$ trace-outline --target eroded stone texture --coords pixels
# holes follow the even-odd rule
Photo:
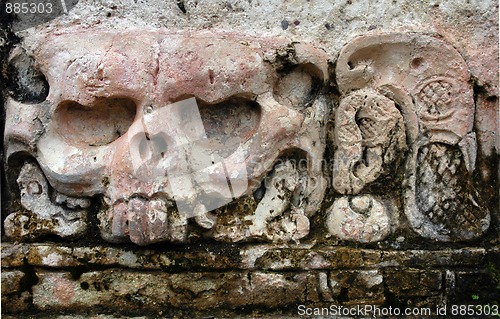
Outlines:
[[[439,271],[425,271],[413,269],[409,269],[403,272],[397,271],[385,271],[386,278],[386,282],[390,284],[392,288],[392,292],[399,296],[407,296],[418,297],[434,295],[438,294],[442,287],[442,281],[443,274]]]
[[[354,306],[366,304],[384,306],[394,298],[401,303],[415,306],[443,303],[449,298],[455,302],[464,302],[464,298],[470,301],[470,291],[478,291],[482,300],[494,300],[496,288],[494,269],[487,261],[499,251],[473,248],[430,250],[386,250],[337,247],[277,246],[276,244],[252,245],[245,247],[194,247],[189,250],[170,250],[164,251],[117,247],[73,247],[54,244],[2,244],[2,297],[5,302],[4,314],[18,314],[19,309],[35,309],[36,313],[46,314],[60,312],[75,313],[142,314],[148,318],[175,317],[176,311],[189,311],[179,317],[191,316],[194,312],[205,315],[230,314],[217,316],[231,318],[254,307],[261,311],[295,314],[298,303],[327,307],[331,305]],[[23,264],[22,272],[17,269]]]
[[[325,300],[332,301],[341,300],[344,305],[354,305],[367,304],[376,305],[383,304],[385,300],[383,285],[383,276],[381,271],[377,270],[363,270],[359,271],[335,271],[326,276],[326,274],[319,274],[319,280],[320,292]]]
[[[498,4],[494,1],[445,0],[439,1],[380,0],[332,1],[225,1],[81,0],[69,13],[36,28],[9,35],[8,20],[0,10],[0,86],[5,96],[4,167],[12,200],[2,213],[5,238],[16,243],[2,243],[2,317],[11,318],[254,318],[269,314],[269,318],[297,318],[297,304],[316,307],[369,305],[407,307],[495,304],[499,300],[498,199],[498,58],[498,20]]]
[[[147,270],[186,271],[194,268],[209,272],[213,271],[220,272],[231,269],[239,270],[291,271],[296,269],[315,270],[353,269],[362,268],[369,269],[407,267],[424,264],[429,267],[435,268],[444,267],[455,268],[459,266],[474,267],[486,263],[488,251],[482,248],[463,248],[459,249],[383,251],[372,249],[364,249],[345,247],[325,247],[320,249],[308,246],[293,247],[270,245],[249,245],[248,247],[202,248],[190,251],[175,251],[160,252],[153,250],[145,250],[135,251],[131,249],[98,246],[92,247],[72,247],[49,244],[15,244],[17,245],[5,244],[2,248],[2,267],[9,269],[18,268],[26,263],[32,266],[46,268],[78,268],[83,266],[98,267],[118,267],[126,269]],[[494,249],[489,254],[495,254]]]
[[[335,115],[334,143],[335,147],[333,166],[333,189],[342,194],[358,194],[367,185],[375,181],[390,168],[395,169],[391,164],[397,159],[401,159],[406,149],[406,136],[403,118],[393,101],[372,89],[361,89],[350,94],[342,99]],[[332,206],[327,209],[327,217],[326,224],[330,233],[340,239],[362,242],[372,242],[379,241],[388,236],[391,230],[391,211],[381,202],[369,195],[337,198]]]
[[[209,212],[236,199],[251,195],[271,172],[279,157],[286,153],[308,160],[305,175],[315,179],[317,186],[305,188],[305,184],[294,189],[302,196],[293,202],[269,199],[272,187],[256,207],[255,220],[253,211],[246,212],[246,219],[254,218],[255,228],[247,234],[223,237],[227,240],[255,239],[283,241],[302,238],[309,233],[308,218],[318,210],[326,186],[321,173],[321,161],[325,145],[323,128],[329,112],[325,99],[317,97],[317,92],[328,78],[326,54],[322,51],[304,43],[293,44],[282,38],[253,38],[231,34],[209,32],[177,33],[154,30],[129,31],[125,32],[88,31],[76,29],[57,36],[49,36],[36,50],[35,57],[51,88],[46,102],[30,107],[36,110],[26,114],[24,105],[11,100],[7,101],[7,112],[18,115],[18,121],[25,129],[9,127],[6,132],[7,155],[13,156],[24,150],[35,157],[54,190],[72,196],[102,196],[106,207],[102,207],[99,217],[102,237],[111,242],[131,241],[142,246],[161,241],[186,242],[188,219],[192,217],[201,228],[211,230],[217,223],[216,216]],[[261,235],[266,220],[286,213],[282,234]],[[41,120],[43,128],[31,127],[36,117]],[[184,101],[190,101],[198,107],[192,111]],[[22,141],[21,146],[9,141]]]
[[[226,273],[199,273],[177,274],[130,272],[118,270],[83,273],[78,280],[73,279],[69,273],[61,272],[41,272],[37,274],[40,280],[33,288],[35,307],[40,310],[84,309],[88,307],[111,310],[124,309],[128,310],[159,311],[172,307],[193,311],[198,310],[223,308],[230,309],[241,308],[247,305],[256,305],[265,308],[275,308],[307,300],[306,288],[308,279],[311,275],[305,273],[291,274],[261,273],[263,272],[247,273],[230,272]]]
[[[465,240],[479,237],[489,228],[490,220],[488,210],[482,203],[479,195],[472,185],[472,181],[463,177],[468,176],[462,153],[458,148],[439,143],[433,143],[422,147],[417,159],[416,194],[416,207],[435,225],[440,225],[435,230],[434,236],[438,238],[460,239]]]
[[[443,241],[475,240],[489,229],[490,215],[470,180],[475,167],[477,147],[474,129],[474,102],[467,65],[456,49],[443,41],[429,35],[405,33],[377,34],[355,38],[342,49],[334,70],[340,94],[340,103],[329,101],[332,92],[324,86],[329,77],[326,53],[310,44],[294,42],[282,37],[251,37],[241,34],[210,31],[174,32],[157,29],[128,30],[124,32],[82,29],[72,26],[56,36],[49,35],[33,50],[33,57],[51,87],[47,99],[28,108],[21,100],[7,99],[6,147],[7,163],[31,155],[43,171],[44,192],[53,194],[44,205],[53,205],[61,216],[71,216],[88,208],[88,197],[96,198],[100,231],[103,238],[112,243],[132,242],[142,246],[164,241],[182,243],[188,241],[191,224],[197,228],[197,236],[228,242],[257,241],[287,242],[301,240],[311,234],[309,218],[319,211],[327,187],[333,187],[332,207],[326,208],[326,222],[329,233],[336,238],[367,243],[383,240],[398,227],[399,210],[404,210],[412,229],[422,236]],[[6,233],[12,238],[30,237],[24,229],[32,228],[34,237],[47,233],[70,237],[83,233],[83,228],[76,230],[74,220],[57,228],[36,214],[15,213],[6,220]],[[366,190],[399,171],[401,162],[406,159],[404,208],[398,194],[376,194],[384,198],[383,203]],[[325,126],[332,120],[332,159],[324,157],[327,140]],[[26,197],[21,195],[21,205],[32,211]],[[351,198],[348,204],[337,193]],[[332,176],[332,183],[327,183],[324,176]],[[19,52],[10,59],[16,63]],[[398,178],[391,187],[397,189]],[[489,143],[482,138],[483,147]]]
[[[374,242],[382,240],[390,234],[391,228],[391,216],[385,204],[369,195],[359,195],[361,196],[343,197],[336,199],[334,203],[327,211],[327,216],[326,225],[330,233],[340,239],[361,242]]]
[[[360,92],[366,88],[374,89],[393,101],[404,118],[406,130],[406,140],[409,145],[410,154],[407,159],[406,176],[405,213],[413,229],[422,236],[443,241],[457,241],[474,239],[483,235],[489,227],[491,217],[472,187],[471,178],[475,165],[477,148],[475,135],[473,131],[474,109],[473,91],[469,81],[470,77],[466,63],[455,49],[442,41],[428,36],[407,34],[388,34],[358,37],[342,49],[337,65],[336,74],[340,91],[345,94],[353,90]]]
[[[336,112],[335,121],[334,142],[335,146],[333,178],[333,186],[336,191],[342,194],[357,194],[368,184],[376,180],[388,167],[396,157],[401,157],[406,147],[406,137],[403,118],[393,101],[373,90],[359,90],[343,98]]]
[[[6,218],[4,227],[6,235],[12,238],[18,239],[29,238],[33,239],[48,234],[55,234],[65,238],[70,238],[81,237],[85,232],[87,228],[87,213],[84,209],[89,207],[90,200],[83,198],[77,198],[69,197],[59,193],[53,194],[49,194],[49,185],[42,172],[36,164],[32,163],[26,163],[22,168],[17,181],[19,186],[22,205],[28,212],[18,212],[11,214]],[[53,201],[50,196],[54,197]]]
[[[484,181],[488,183],[493,183],[495,180],[495,169],[491,164],[494,160],[496,153],[495,149],[499,149],[498,146],[500,142],[498,138],[498,129],[500,126],[500,117],[497,105],[498,105],[498,97],[485,98],[483,95],[479,95],[476,101],[475,125],[478,145],[478,157],[479,161],[478,166]]]
[[[275,244],[258,246],[260,257],[251,265],[244,260],[235,264],[236,254],[256,256],[256,246],[221,253],[219,248],[212,250],[203,248],[193,249],[189,252],[175,251],[164,252],[126,249],[114,247],[68,247],[57,245],[21,244],[2,247],[3,270],[2,281],[3,296],[13,305],[14,296],[24,289],[33,291],[33,305],[38,312],[51,313],[62,311],[81,312],[90,310],[99,313],[168,313],[172,310],[199,311],[205,313],[208,308],[213,313],[223,310],[241,313],[249,306],[268,311],[290,309],[292,313],[298,304],[357,306],[365,304],[384,306],[392,298],[409,305],[425,305],[424,301],[442,303],[449,297],[456,301],[466,299],[470,301],[470,291],[477,291],[485,301],[494,297],[496,285],[493,270],[485,270],[486,256],[497,252],[469,248],[450,250],[387,251],[337,247],[312,248],[300,247],[277,248]],[[8,268],[15,265],[17,258],[24,260],[24,266],[34,267],[30,274]],[[16,314],[16,308],[9,308],[8,313]],[[25,278],[35,276],[37,280],[25,281]],[[24,254],[15,257],[16,250]],[[479,283],[485,285],[480,290]]]
[[[29,306],[29,300],[31,296],[30,292],[25,290],[22,286],[22,281],[25,280],[26,275],[22,272],[17,270],[2,270],[1,279],[2,292],[1,297],[2,306],[3,314],[5,311],[10,312],[18,312],[27,310]]]
[[[225,218],[230,220],[229,228],[223,224],[216,231],[215,238],[231,241],[238,241],[242,239],[264,239],[270,241],[283,241],[298,240],[308,235],[310,224],[304,209],[304,199],[308,185],[308,176],[305,168],[301,171],[297,164],[288,161],[283,163],[277,164],[272,174],[264,182],[265,189],[263,197],[257,204],[249,198],[242,202],[244,206],[241,209],[255,212],[250,215],[246,214],[240,219],[237,214],[233,214],[231,209],[224,213],[230,216]],[[236,213],[239,209],[234,210]]]

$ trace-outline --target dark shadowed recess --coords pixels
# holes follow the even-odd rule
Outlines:
[[[0,102],[1,106],[0,111],[0,137],[2,142],[4,139],[5,113],[4,101],[5,102],[7,95],[8,76],[7,71],[8,68],[7,63],[7,58],[11,50],[20,40],[11,30],[12,21],[12,17],[4,12],[4,10],[0,10]],[[0,156],[2,163],[0,172],[1,178],[1,204],[2,216],[1,221],[3,230],[3,221],[10,201],[8,197],[5,169],[6,168],[4,156],[3,147],[0,147]]]

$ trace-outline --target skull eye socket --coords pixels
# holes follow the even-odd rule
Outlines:
[[[27,104],[33,104],[40,103],[46,100],[49,92],[49,85],[43,73],[36,68],[35,61],[22,49],[18,49],[10,60],[7,66],[7,87],[12,98],[19,102]]]
[[[54,114],[53,122],[57,133],[69,143],[78,146],[99,146],[106,145],[111,143],[127,132],[135,117],[136,111],[136,105],[132,100],[125,98],[109,98],[97,100],[92,106],[85,106],[73,101],[65,101],[60,104]]]
[[[307,64],[296,66],[289,70],[285,70],[284,73],[279,79],[274,88],[274,98],[281,104],[290,107],[297,107],[301,108],[307,106],[314,101],[321,88],[321,80],[314,75],[315,71],[314,66]]]
[[[251,137],[256,131],[259,125],[261,116],[261,109],[259,103],[247,98],[238,96],[234,96],[222,102],[215,104],[209,104],[202,101],[198,101],[200,113],[208,139],[215,139],[224,144],[233,142],[240,143],[245,141]]]

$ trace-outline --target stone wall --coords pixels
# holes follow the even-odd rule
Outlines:
[[[314,309],[338,307],[369,307],[429,310],[444,317],[462,315],[460,305],[474,305],[472,317],[481,317],[478,309],[498,309],[500,296],[499,210],[498,3],[491,1],[297,1],[80,1],[67,1],[67,13],[27,29],[21,23],[36,23],[3,12],[0,45],[3,125],[2,220],[2,315],[23,318],[109,317],[184,318],[258,316],[322,317]]]

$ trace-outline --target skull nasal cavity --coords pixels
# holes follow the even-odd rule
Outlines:
[[[85,106],[72,101],[66,101],[60,104],[55,112],[53,125],[60,136],[67,140],[71,144],[81,146],[100,146],[109,144],[127,132],[135,117],[136,109],[136,105],[132,100],[125,98],[109,98],[97,100],[93,105]]]

